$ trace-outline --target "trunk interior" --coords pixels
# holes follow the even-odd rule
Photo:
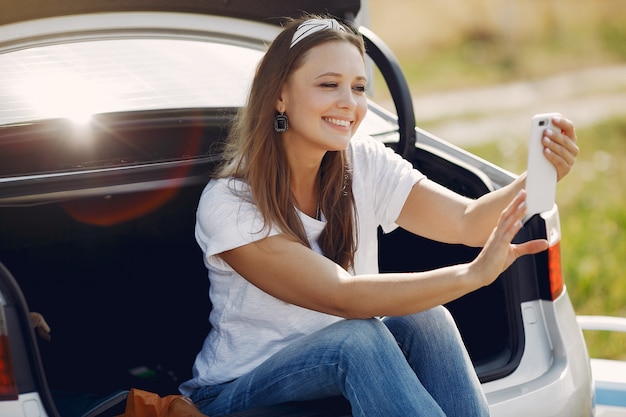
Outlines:
[[[200,251],[194,240],[195,209],[204,183],[199,182],[181,187],[96,196],[30,205],[0,207],[0,260],[16,278],[27,300],[29,309],[43,314],[52,329],[51,342],[39,341],[38,345],[48,383],[60,410],[79,395],[93,394],[104,395],[121,390],[138,388],[163,395],[176,394],[178,384],[190,377],[193,361],[209,328],[208,282]],[[482,381],[494,380],[513,371],[523,350],[524,339],[521,330],[517,284],[512,272],[505,274],[493,284],[448,305],[458,323]],[[469,260],[476,255],[477,249],[431,242],[399,230],[381,237],[380,265],[384,271],[422,270]],[[430,177],[463,194],[475,197],[489,190],[478,177],[467,170],[425,151],[417,151],[414,163]]]

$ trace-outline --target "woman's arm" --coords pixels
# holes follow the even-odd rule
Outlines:
[[[283,235],[274,236],[221,253],[222,259],[255,286],[281,300],[310,309],[348,318],[407,314],[427,309],[450,301],[490,283],[518,257],[547,250],[547,241],[536,240],[519,244],[510,243],[521,227],[521,221],[525,213],[524,174],[510,185],[476,200],[467,199],[430,181],[420,181],[413,189],[397,221],[399,225],[421,235],[448,242],[461,242],[484,247],[476,259],[469,263],[418,273],[373,274],[353,276],[333,262]],[[569,121],[561,120],[554,123],[564,130],[559,133],[546,133],[551,142],[546,143],[547,157],[556,165],[559,179],[568,172],[577,152],[573,127]]]
[[[463,197],[431,181],[421,181],[414,186],[405,203],[397,222],[402,227],[416,234],[447,243],[458,243],[479,247],[483,246],[495,225],[500,213],[520,190],[524,188],[526,173],[522,173],[513,183],[493,192],[486,194],[475,200]],[[556,166],[558,179],[563,178],[570,170],[574,163],[579,150],[576,144],[576,136],[573,124],[568,120],[561,117],[553,119],[553,123],[560,128],[561,132],[546,131],[543,142],[546,158]]]
[[[360,275],[352,276],[333,262],[283,235],[274,236],[219,254],[222,258],[241,275],[257,287],[283,301],[314,310],[348,318],[361,318],[390,315],[402,315],[424,310],[445,303],[490,283],[519,256],[547,249],[547,242],[540,240],[517,245],[509,243],[520,228],[525,209],[525,194],[521,191],[501,215],[497,225],[479,256],[473,262],[425,272]]]

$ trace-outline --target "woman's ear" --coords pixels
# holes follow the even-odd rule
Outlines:
[[[281,95],[276,102],[276,111],[279,113],[284,113],[286,110],[286,106],[284,101]]]
[[[285,96],[284,91],[285,87],[284,84],[282,88],[281,88],[279,96],[276,102],[276,111],[280,113],[282,113],[286,112],[287,108],[287,104],[285,99],[284,98]]]

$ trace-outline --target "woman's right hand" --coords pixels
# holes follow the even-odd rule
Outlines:
[[[485,245],[475,260],[470,263],[471,276],[475,278],[482,287],[490,284],[519,257],[526,255],[538,253],[548,248],[548,242],[544,239],[533,240],[519,244],[510,243],[522,226],[522,220],[525,214],[526,208],[525,200],[526,196],[525,190],[521,190],[500,215],[498,222]]]

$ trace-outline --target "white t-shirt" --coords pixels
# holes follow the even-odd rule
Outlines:
[[[250,199],[246,183],[228,178],[210,181],[202,194],[197,212],[196,238],[204,254],[204,262],[208,269],[212,309],[209,319],[212,327],[194,364],[192,379],[182,384],[179,390],[187,396],[200,387],[214,385],[232,380],[252,370],[272,355],[293,341],[342,319],[338,317],[310,310],[284,302],[260,290],[238,274],[217,255],[223,252],[281,232],[275,228],[265,229],[261,215]],[[353,274],[378,273],[378,253],[377,228],[380,224],[387,233],[395,228],[395,222],[413,185],[425,177],[405,160],[378,141],[369,137],[355,137],[350,142],[347,153],[353,172],[353,190],[357,214],[358,240]],[[314,250],[320,252],[317,240],[325,224],[325,220],[320,221],[300,213],[305,230]]]

